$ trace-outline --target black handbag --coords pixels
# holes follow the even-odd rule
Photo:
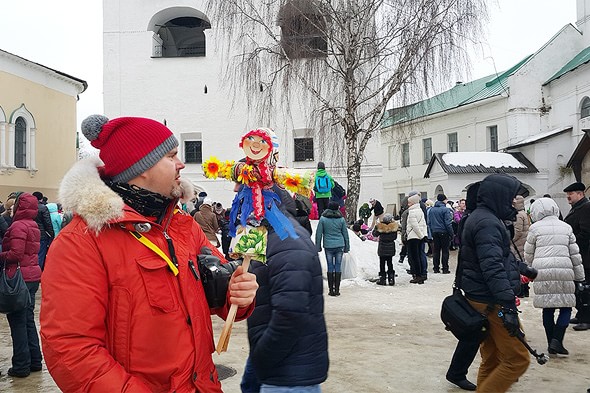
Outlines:
[[[488,334],[489,322],[485,313],[481,313],[472,306],[464,296],[461,290],[455,288],[452,294],[446,297],[443,301],[441,309],[441,319],[445,326],[446,330],[449,330],[458,340],[475,341],[482,342]]]
[[[6,262],[0,274],[0,313],[7,314],[23,310],[30,306],[30,293],[22,276],[22,275],[19,263],[16,272],[12,278],[8,278],[6,270]]]
[[[485,313],[481,313],[473,307],[465,297],[461,289],[462,268],[461,259],[461,250],[459,250],[458,261],[453,289],[453,293],[445,298],[442,303],[441,312],[441,319],[445,326],[446,330],[450,330],[457,339],[467,341],[477,341],[481,343],[487,336],[489,329],[489,322]]]

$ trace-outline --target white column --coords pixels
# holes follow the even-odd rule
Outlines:
[[[8,167],[15,168],[15,125],[11,123],[8,123],[8,144],[7,165]]]
[[[6,122],[0,122],[0,168],[4,168],[7,166],[6,163]]]
[[[30,128],[30,140],[28,144],[27,142],[27,153],[28,169],[32,171],[37,169],[36,168],[36,128]]]

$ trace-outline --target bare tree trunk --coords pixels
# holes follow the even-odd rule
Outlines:
[[[361,182],[361,172],[362,152],[359,152],[357,138],[355,134],[357,134],[354,125],[348,124],[344,124],[345,129],[347,153],[347,170],[346,172],[348,185],[347,190],[347,198],[345,202],[346,212],[346,218],[347,222],[355,221],[357,217],[357,206],[360,192]],[[354,122],[350,117],[348,120]]]

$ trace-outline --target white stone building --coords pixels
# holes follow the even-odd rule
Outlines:
[[[383,179],[384,202],[398,206],[402,197],[411,190],[417,190],[430,199],[442,191],[453,201],[465,195],[465,187],[495,171],[510,172],[522,181],[530,199],[549,193],[556,199],[562,210],[569,211],[562,189],[576,179],[567,164],[590,123],[590,0],[577,0],[577,27],[567,24],[533,54],[527,57],[505,72],[466,83],[459,83],[451,89],[429,99],[407,107],[390,110],[382,131]],[[520,164],[510,167],[503,166],[508,162],[509,155],[500,155],[496,164],[488,162],[485,155],[472,155],[483,152],[517,153]],[[449,152],[465,153],[470,159],[469,165],[451,165],[444,157]],[[451,162],[467,162],[463,159],[448,156]]]
[[[233,185],[223,180],[208,180],[203,177],[200,163],[214,154],[221,160],[242,158],[242,154],[238,146],[240,136],[248,130],[257,127],[269,127],[275,129],[280,141],[280,164],[294,168],[316,168],[317,161],[325,161],[327,170],[346,188],[345,168],[321,156],[318,146],[313,144],[318,130],[310,130],[301,111],[293,107],[291,117],[284,116],[274,124],[254,124],[249,120],[245,98],[233,100],[229,87],[221,83],[221,72],[225,64],[219,51],[220,43],[214,41],[216,21],[206,15],[206,0],[164,0],[152,1],[130,0],[126,1],[104,0],[104,101],[105,115],[110,118],[121,116],[139,116],[148,117],[165,122],[181,141],[180,157],[188,165],[182,174],[194,182],[199,192],[205,190],[211,198],[227,206],[233,197]],[[373,138],[367,150],[362,169],[360,202],[372,197],[381,198],[382,173],[379,138]],[[277,35],[281,31],[277,25]],[[247,94],[258,94],[254,91]]]

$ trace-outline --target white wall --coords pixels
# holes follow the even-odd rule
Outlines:
[[[315,168],[317,161],[325,161],[328,171],[335,172],[336,180],[346,187],[344,168],[336,168],[319,154],[316,146],[315,162],[293,162],[292,129],[307,128],[303,111],[293,108],[293,118],[283,116],[274,124],[256,124],[249,120],[245,99],[232,100],[228,87],[221,83],[221,71],[225,64],[216,49],[213,29],[206,30],[207,44],[207,57],[171,58],[152,58],[152,32],[147,30],[148,24],[153,15],[166,8],[173,6],[193,7],[205,13],[205,1],[185,0],[172,1],[168,0],[149,1],[133,0],[124,1],[104,0],[104,101],[105,113],[108,117],[127,116],[144,116],[165,122],[178,135],[188,132],[202,132],[203,159],[214,155],[223,160],[242,158],[243,154],[238,146],[240,136],[248,130],[257,127],[270,127],[276,130],[281,146],[281,165],[298,168]],[[367,148],[362,171],[361,200],[381,196],[381,174],[380,143],[377,137],[372,139]],[[233,197],[233,186],[222,180],[208,180],[203,177],[200,165],[188,165],[183,174],[207,192],[215,200],[228,204]],[[209,17],[214,30],[216,23]],[[342,156],[347,155],[342,146]],[[207,94],[203,93],[206,84]]]

